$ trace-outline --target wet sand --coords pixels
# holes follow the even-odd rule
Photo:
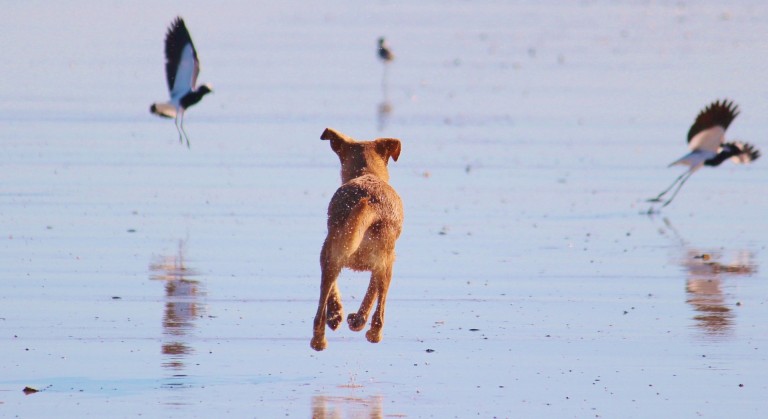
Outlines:
[[[304,5],[241,2],[218,10],[205,3],[51,6],[22,3],[6,6],[0,21],[7,30],[0,43],[8,58],[0,82],[0,137],[2,144],[0,263],[0,416],[7,417],[341,417],[760,417],[766,406],[768,284],[765,280],[768,199],[764,193],[765,163],[704,169],[694,175],[671,206],[649,216],[646,202],[680,173],[665,166],[686,152],[685,135],[698,110],[714,99],[729,97],[743,109],[727,133],[765,149],[767,8],[762,2],[637,3],[581,2],[555,7],[533,2],[345,2]],[[374,345],[347,329],[327,333],[329,348],[320,354],[308,347],[319,285],[318,253],[325,234],[325,208],[339,181],[337,158],[319,136],[328,125],[358,138],[397,137],[404,141],[400,161],[390,164],[391,181],[404,200],[406,215],[381,343]],[[199,81],[212,83],[215,91],[186,114],[191,150],[179,144],[173,123],[148,114],[148,104],[166,97],[162,50],[164,30],[176,13],[185,17],[203,64]],[[346,271],[339,280],[347,312],[356,309],[367,284],[367,275]],[[376,58],[376,38],[386,36],[397,58],[386,70]]]

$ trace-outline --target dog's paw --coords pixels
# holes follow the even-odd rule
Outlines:
[[[375,330],[371,329],[366,332],[366,338],[369,342],[374,343],[378,343],[380,342],[382,338],[382,334],[381,330]]]
[[[365,326],[367,319],[361,315],[357,313],[350,313],[347,320],[350,330],[355,331],[361,331]]]
[[[343,319],[343,311],[338,311],[336,312],[329,312],[327,315],[327,319],[326,324],[333,330],[337,330]]]
[[[312,348],[313,349],[317,351],[321,351],[325,349],[327,346],[327,342],[324,336],[316,336],[314,337],[313,337],[310,344]]]

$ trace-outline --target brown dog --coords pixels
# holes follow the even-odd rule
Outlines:
[[[347,321],[351,330],[360,332],[365,326],[375,298],[378,305],[373,315],[370,329],[366,334],[367,340],[374,343],[381,341],[387,292],[391,279],[395,253],[395,243],[402,230],[403,210],[401,199],[392,187],[387,183],[389,179],[387,164],[390,157],[397,162],[401,149],[400,140],[382,137],[373,141],[357,141],[328,127],[320,137],[324,140],[330,140],[332,149],[340,158],[342,185],[331,199],[328,210],[328,233],[322,248],[320,259],[322,274],[319,304],[315,318],[311,347],[318,351],[326,349],[325,324],[335,331],[342,321],[343,311],[337,278],[342,268],[371,272],[370,282],[358,312],[349,314]]]

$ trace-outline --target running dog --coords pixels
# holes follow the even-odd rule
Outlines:
[[[321,136],[321,140],[329,140],[333,151],[338,155],[341,165],[341,186],[332,197],[328,208],[327,235],[320,254],[320,260],[322,276],[319,303],[313,326],[312,348],[318,351],[326,349],[325,324],[335,331],[343,320],[343,309],[337,279],[342,268],[371,272],[371,278],[365,295],[357,312],[349,314],[346,320],[351,330],[360,331],[364,328],[375,298],[378,302],[365,338],[372,343],[381,342],[387,293],[391,280],[395,254],[395,243],[401,233],[404,214],[401,199],[393,188],[388,184],[389,176],[387,166],[390,157],[397,162],[401,149],[399,139],[381,138],[371,141],[357,141],[331,128],[327,128]]]

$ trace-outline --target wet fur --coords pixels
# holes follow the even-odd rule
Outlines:
[[[330,140],[332,149],[340,158],[342,185],[331,199],[328,209],[328,233],[322,248],[320,257],[321,271],[321,289],[318,307],[313,326],[312,348],[318,351],[326,349],[325,328],[326,324],[333,330],[337,330],[343,319],[343,308],[337,284],[337,278],[342,268],[371,272],[371,277],[367,291],[357,312],[349,314],[347,322],[351,330],[359,331],[364,328],[375,299],[377,304],[366,339],[374,344],[381,340],[387,292],[390,284],[395,256],[395,243],[402,230],[403,210],[401,199],[388,183],[389,177],[387,167],[388,159],[398,160],[400,152],[400,140],[387,138],[370,141],[357,141],[328,127],[321,135],[321,139]]]

